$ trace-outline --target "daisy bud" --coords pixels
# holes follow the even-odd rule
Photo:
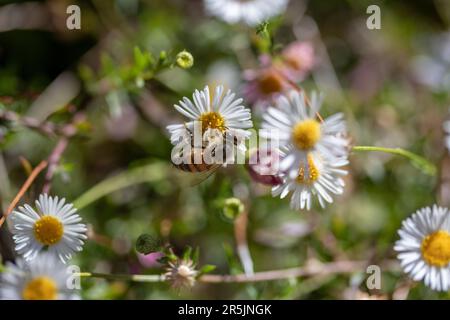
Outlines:
[[[238,216],[244,211],[244,205],[239,198],[229,198],[225,200],[225,201],[223,209],[223,213],[225,217],[231,220],[233,220]]]
[[[184,50],[180,52],[179,52],[176,57],[176,62],[177,66],[183,69],[188,69],[192,67],[194,63],[194,58],[190,52]]]
[[[140,253],[146,255],[150,253],[158,251],[160,248],[160,244],[159,240],[148,234],[143,234],[138,237],[138,238],[136,242],[136,250]]]

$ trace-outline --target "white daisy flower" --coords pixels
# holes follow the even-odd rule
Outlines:
[[[322,97],[313,92],[311,96],[310,106],[306,106],[304,94],[296,91],[291,91],[289,96],[280,96],[277,100],[276,107],[270,107],[264,115],[263,120],[262,129],[268,129],[267,133],[263,131],[261,135],[266,138],[270,139],[270,130],[276,130],[278,133],[279,143],[280,147],[288,147],[289,152],[280,163],[280,171],[291,171],[289,175],[296,175],[300,162],[304,160],[309,152],[319,152],[323,158],[327,158],[331,163],[334,158],[348,157],[348,142],[345,137],[346,133],[346,126],[343,118],[343,114],[339,113],[319,121],[316,117],[322,102]]]
[[[228,23],[233,24],[241,21],[250,26],[254,26],[272,17],[280,14],[285,11],[289,0],[204,0],[205,7],[208,14],[215,16]]]
[[[86,233],[87,229],[85,224],[80,223],[82,219],[76,212],[76,210],[71,203],[66,203],[64,198],[51,197],[46,194],[41,194],[36,202],[36,210],[27,204],[21,206],[10,215],[8,219],[16,246],[15,250],[27,260],[34,259],[45,247],[48,252],[60,258],[61,262],[65,262],[71,258],[73,253],[81,251],[85,240],[87,239]]]
[[[18,258],[16,264],[10,263],[6,264],[5,269],[0,278],[0,299],[7,300],[75,300],[80,298],[73,289],[69,289],[68,285],[70,281],[71,274],[65,265],[54,256],[48,253],[42,253],[35,259],[28,262],[21,258]]]
[[[229,136],[235,137],[240,141],[249,137],[251,132],[246,129],[252,128],[251,114],[249,109],[242,105],[243,98],[235,99],[235,94],[229,90],[224,94],[224,86],[217,86],[213,96],[210,95],[209,87],[207,86],[201,91],[195,90],[193,97],[193,102],[186,97],[176,105],[174,106],[176,110],[189,119],[186,123],[166,126],[171,135],[171,142],[175,145],[187,137],[190,139],[190,133],[195,133],[194,126],[195,123],[201,125],[202,135],[201,140],[205,137],[210,136],[214,136],[214,132],[220,132]]]
[[[398,252],[398,258],[404,271],[415,281],[419,281],[424,280],[425,285],[434,290],[441,291],[446,291],[450,289],[450,214],[448,209],[434,205],[432,208],[428,207],[420,209],[409,218],[402,222],[402,227],[398,232],[400,238],[394,246],[394,250]]]
[[[313,196],[317,198],[322,208],[326,207],[326,203],[333,203],[333,195],[339,195],[343,193],[345,184],[341,177],[346,175],[347,171],[341,168],[349,163],[346,157],[336,158],[331,162],[324,158],[317,152],[308,152],[300,161],[295,174],[291,171],[283,176],[283,183],[272,188],[272,195],[283,198],[292,193],[290,204],[291,208],[295,210],[305,209],[310,210]],[[288,149],[286,153],[281,152],[281,158],[286,157],[290,153]]]

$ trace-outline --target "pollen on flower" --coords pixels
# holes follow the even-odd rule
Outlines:
[[[296,179],[296,182],[300,184],[310,184],[318,180],[320,174],[318,169],[314,162],[312,154],[308,154],[307,159],[307,164],[305,167],[305,163],[301,163],[299,168],[298,175]]]
[[[22,292],[22,296],[24,300],[56,300],[58,291],[55,281],[48,277],[42,276],[41,277],[37,277],[28,282],[24,287]]]
[[[267,71],[269,72],[265,72],[259,79],[258,82],[260,90],[265,94],[270,94],[274,93],[281,92],[283,88],[283,79],[277,72],[273,71]]]
[[[303,150],[307,150],[313,148],[321,136],[321,131],[319,122],[313,119],[309,119],[300,122],[295,125],[292,131],[292,136],[294,144],[297,148]]]
[[[223,132],[226,130],[224,118],[218,113],[216,112],[206,112],[208,113],[204,113],[200,116],[199,121],[201,121],[202,125],[202,132],[204,132],[208,129],[217,129]]]
[[[59,219],[53,216],[45,215],[35,222],[34,227],[34,234],[36,238],[41,244],[46,245],[53,245],[59,242],[62,238],[64,229],[63,225]]]
[[[421,249],[422,255],[425,261],[430,265],[439,267],[443,267],[447,266],[450,262],[450,235],[447,231],[439,230],[429,235],[424,238],[421,245]]]

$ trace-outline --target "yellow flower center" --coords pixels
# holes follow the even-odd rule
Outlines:
[[[63,225],[59,219],[53,216],[45,215],[35,222],[34,227],[34,234],[36,238],[41,244],[46,245],[52,245],[57,243],[62,239],[64,229]]]
[[[260,77],[258,81],[259,87],[262,92],[263,93],[267,95],[278,92],[281,92],[283,88],[283,80],[282,78],[277,72],[273,71],[268,71]]]
[[[28,300],[56,300],[58,291],[55,281],[48,277],[42,276],[41,277],[37,277],[28,282],[23,289],[22,294],[23,299]]]
[[[299,168],[298,175],[296,179],[296,182],[300,184],[310,184],[318,180],[320,174],[314,162],[312,154],[308,154],[307,159],[307,163],[306,167],[305,164],[301,163]]]
[[[425,261],[430,265],[440,267],[444,267],[448,265],[450,261],[450,235],[447,231],[439,230],[429,235],[424,238],[421,245],[421,249],[422,255]]]
[[[226,130],[224,118],[218,113],[216,112],[207,112],[209,113],[204,113],[200,116],[199,121],[201,121],[202,125],[202,132],[206,131],[208,129],[217,129],[223,132]]]
[[[297,123],[294,127],[292,131],[292,136],[294,144],[297,148],[303,150],[307,150],[313,148],[319,139],[320,139],[321,135],[320,123],[317,121],[312,119],[308,119]]]

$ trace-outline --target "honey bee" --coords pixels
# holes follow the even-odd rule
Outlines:
[[[203,140],[201,146],[194,146],[194,141],[192,132],[186,127],[187,137],[185,137],[184,146],[188,145],[188,148],[176,147],[175,146],[172,155],[172,164],[179,170],[188,173],[194,173],[198,175],[198,179],[202,182],[215,172],[225,163],[231,151],[238,143],[238,139],[234,136],[231,143],[227,138],[226,131],[222,132],[217,130],[213,130],[203,137]],[[174,158],[182,161],[173,161]],[[188,152],[188,154],[184,154],[184,152]],[[234,156],[234,152],[230,154]]]

